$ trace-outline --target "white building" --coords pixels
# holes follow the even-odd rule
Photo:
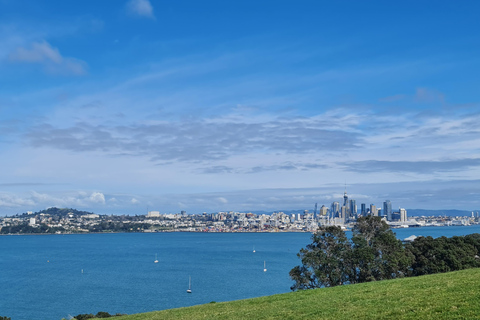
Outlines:
[[[406,222],[407,220],[407,210],[403,208],[400,208],[399,210],[400,218],[400,222]]]
[[[160,212],[158,211],[149,211],[147,215],[147,217],[160,217]]]

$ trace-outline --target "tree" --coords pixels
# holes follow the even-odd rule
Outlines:
[[[480,267],[479,249],[480,249],[480,234],[473,234],[463,237],[455,236],[451,238],[443,237],[436,238],[428,237],[418,237],[412,243],[408,244],[406,248],[414,255],[415,259],[412,265],[412,275],[414,276],[453,271],[476,267]]]
[[[351,280],[351,258],[352,248],[347,238],[345,233],[340,227],[334,226],[327,226],[319,229],[312,237],[312,243],[303,248],[297,256],[301,259],[302,265],[294,267],[290,272],[290,276],[295,283],[291,288],[293,290],[302,290],[321,287],[328,287],[335,286],[347,283]]]
[[[303,265],[294,267],[290,272],[290,276],[295,283],[290,289],[294,290],[316,288],[396,278],[407,276],[414,258],[412,253],[405,249],[401,241],[397,239],[386,222],[379,217],[370,216],[359,218],[352,232],[352,241],[348,240],[343,230],[339,227],[334,226],[322,227],[312,237],[313,242],[299,252],[298,256]]]
[[[401,241],[397,239],[395,235],[386,222],[375,216],[359,217],[352,231],[352,241],[353,245],[352,254],[352,262],[354,266],[355,278],[354,282],[358,283],[379,280],[389,279],[406,276],[414,259],[413,254],[405,249]]]

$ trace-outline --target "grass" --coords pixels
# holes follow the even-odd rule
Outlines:
[[[417,277],[359,284],[295,292],[251,299],[201,305],[119,317],[114,319],[121,320],[199,319],[243,319],[247,320],[260,319],[434,319],[480,319],[480,269],[471,269],[461,271]]]

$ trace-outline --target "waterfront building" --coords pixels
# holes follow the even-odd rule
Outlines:
[[[370,215],[374,216],[378,216],[378,214],[376,206],[374,204],[370,204]]]
[[[362,203],[361,206],[361,215],[364,216],[367,214],[366,204],[364,203]]]
[[[399,209],[400,217],[400,221],[402,222],[406,222],[407,220],[407,210],[403,208],[401,208]]]

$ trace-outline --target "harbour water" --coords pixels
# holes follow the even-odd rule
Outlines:
[[[96,313],[100,311],[129,314],[208,303],[235,300],[289,292],[292,283],[288,275],[289,270],[300,262],[296,255],[300,249],[310,242],[311,233],[140,233],[125,234],[110,234],[56,235],[24,235],[0,237],[1,254],[0,259],[0,316],[7,316],[15,320],[57,320],[81,313]],[[480,225],[461,227],[434,227],[399,229],[394,230],[400,240],[415,235],[439,237],[480,233]],[[187,293],[189,278],[191,276],[192,294]],[[159,263],[154,263],[156,253]],[[265,260],[267,272],[263,272]]]

